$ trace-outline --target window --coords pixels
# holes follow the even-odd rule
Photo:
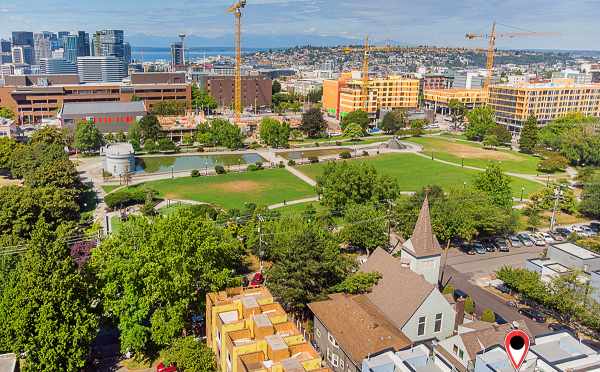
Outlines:
[[[340,369],[342,369],[343,371],[344,367],[344,360],[342,359],[339,360],[339,365]]]
[[[457,345],[455,343],[453,346],[453,353],[456,355],[458,355],[458,350],[459,350]]]
[[[419,317],[418,322],[418,330],[417,334],[418,336],[422,336],[425,334],[426,318],[424,315],[423,317]]]
[[[443,315],[442,313],[438,313],[435,317],[434,330],[435,333],[440,332],[442,327],[442,319]]]
[[[331,334],[332,333],[328,333],[328,339],[329,341],[333,346],[337,348],[339,347],[335,339]]]
[[[338,367],[339,365],[339,357],[337,354],[333,353],[330,353],[331,357],[330,361],[331,363],[334,367]]]
[[[459,358],[462,359],[464,358],[464,352],[461,348],[461,350],[459,350]]]
[[[319,328],[315,328],[315,335],[320,338],[321,337],[321,333]]]

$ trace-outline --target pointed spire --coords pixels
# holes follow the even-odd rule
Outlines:
[[[412,235],[410,240],[415,254],[420,257],[437,255],[441,255],[442,251],[438,241],[433,232],[429,209],[428,195],[426,194],[421,210]]]

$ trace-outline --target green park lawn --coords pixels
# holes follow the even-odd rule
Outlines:
[[[122,186],[120,185],[102,185],[101,188],[107,193],[109,193]]]
[[[191,200],[209,203],[227,209],[243,207],[245,203],[255,203],[259,205],[269,205],[283,202],[285,200],[301,199],[315,195],[315,189],[299,179],[284,169],[271,169],[253,172],[231,173],[223,175],[194,178],[190,177],[160,180],[146,183],[132,187],[145,187],[155,190],[160,198],[167,199],[178,199]]]
[[[438,185],[444,188],[459,187],[465,184],[470,185],[479,171],[471,170],[441,163],[413,154],[386,154],[374,157],[358,159],[353,161],[366,163],[375,167],[379,172],[387,174],[397,179],[402,191],[417,191],[428,185]],[[525,196],[544,187],[543,185],[530,181],[512,177],[513,196],[520,197],[523,186]],[[298,169],[315,180],[322,173],[326,163],[319,163],[297,167]]]
[[[537,167],[540,159],[536,157],[505,149],[492,150],[484,149],[482,145],[472,142],[456,140],[451,138],[441,137],[418,137],[406,139],[406,141],[418,144],[423,147],[423,153],[429,155],[433,152],[435,158],[459,164],[462,164],[463,158],[465,166],[470,166],[484,168],[491,162],[498,162],[504,171],[516,173],[529,174],[538,174]]]

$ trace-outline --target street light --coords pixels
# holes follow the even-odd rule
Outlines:
[[[523,187],[521,187],[521,195],[520,200],[522,203],[524,196],[524,192],[525,188]]]
[[[464,180],[463,185],[464,189],[466,189],[467,182],[465,181]]]
[[[175,166],[171,165],[171,177],[173,180],[174,176],[174,167]]]

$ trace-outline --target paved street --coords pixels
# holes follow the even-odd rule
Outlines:
[[[547,324],[540,324],[522,316],[513,308],[507,305],[504,299],[481,287],[486,286],[495,271],[501,267],[507,265],[514,267],[524,267],[525,260],[538,257],[543,251],[543,247],[524,247],[511,249],[511,252],[502,253],[498,252],[469,256],[457,250],[451,250],[443,279],[444,284],[449,281],[455,288],[460,289],[469,294],[474,300],[476,304],[476,311],[480,314],[484,309],[489,308],[509,322],[524,319],[528,327],[534,335],[544,334],[548,332]]]

